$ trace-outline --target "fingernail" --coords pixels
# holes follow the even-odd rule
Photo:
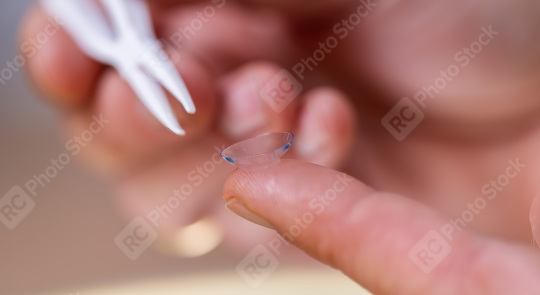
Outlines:
[[[242,202],[234,198],[233,198],[228,201],[227,202],[225,206],[231,211],[236,214],[245,219],[259,225],[270,229],[274,229],[267,221],[254,213],[245,207]]]
[[[303,126],[304,128],[299,133],[298,139],[296,145],[296,152],[302,156],[306,159],[311,159],[317,157],[325,149],[328,144],[330,140],[328,136],[319,130],[314,126]]]

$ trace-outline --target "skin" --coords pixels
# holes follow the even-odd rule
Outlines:
[[[313,211],[309,204],[315,196],[323,196],[343,170],[355,178],[290,242],[316,259],[335,267],[376,294],[539,294],[540,257],[530,241],[540,237],[540,201],[534,199],[539,189],[535,176],[540,173],[538,114],[540,110],[539,90],[540,64],[536,34],[538,4],[533,1],[489,1],[434,3],[427,1],[380,1],[359,26],[354,28],[313,72],[306,72],[302,95],[280,113],[261,101],[257,93],[281,68],[290,69],[299,61],[312,55],[319,43],[333,34],[332,27],[355,12],[359,4],[355,1],[254,1],[228,2],[195,36],[178,46],[171,44],[166,48],[171,56],[182,56],[176,64],[196,102],[197,115],[187,115],[176,105],[179,121],[188,133],[184,138],[173,135],[145,110],[116,72],[87,58],[62,29],[35,54],[28,56],[28,72],[37,87],[63,111],[68,134],[79,134],[89,126],[93,115],[103,114],[110,121],[83,152],[90,167],[114,182],[120,206],[130,217],[138,216],[167,201],[193,171],[213,157],[215,148],[259,133],[282,130],[293,131],[297,137],[289,158],[263,168],[234,170],[223,163],[204,179],[204,185],[195,187],[187,202],[158,225],[163,232],[189,224],[206,215],[215,216],[223,225],[229,243],[246,251],[251,250],[250,240],[269,234],[249,227],[250,235],[242,235],[247,226],[223,211],[223,204],[215,199],[221,189],[230,209],[251,220],[287,235],[298,217]],[[382,126],[380,120],[402,97],[412,97],[425,86],[433,83],[450,64],[458,64],[454,55],[478,40],[485,27],[498,32],[434,98],[428,98],[422,110],[426,119],[402,142],[396,140]],[[510,161],[518,160],[524,166],[462,229],[455,228],[449,241],[452,251],[427,275],[410,260],[408,253],[430,230],[437,230],[460,217],[477,198],[485,198],[482,187],[506,173]],[[157,36],[166,39],[185,26],[209,3],[189,1],[165,0],[151,2]],[[21,30],[21,43],[39,33],[49,20],[37,5],[29,12]]]

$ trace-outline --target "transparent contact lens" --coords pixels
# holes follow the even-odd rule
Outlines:
[[[286,132],[278,132],[274,133],[268,133],[245,140],[235,144],[225,149],[221,152],[221,156],[228,162],[237,166],[246,168],[260,166],[269,164],[278,160],[288,151],[292,144],[294,136],[292,133]]]

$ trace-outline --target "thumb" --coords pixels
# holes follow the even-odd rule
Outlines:
[[[226,181],[223,194],[228,208],[245,218],[276,230],[287,240],[315,258],[340,270],[375,294],[478,294],[483,291],[492,294],[504,294],[502,290],[515,291],[515,283],[510,284],[510,278],[520,281],[526,278],[505,266],[500,257],[512,256],[513,264],[524,259],[500,252],[517,252],[508,250],[509,246],[490,243],[469,233],[445,230],[446,221],[432,210],[401,196],[378,192],[346,174],[315,165],[293,160],[283,160],[269,166],[250,169],[237,169]]]

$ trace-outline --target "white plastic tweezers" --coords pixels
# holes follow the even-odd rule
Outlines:
[[[96,60],[113,66],[130,85],[141,101],[160,122],[177,134],[184,135],[185,131],[181,128],[167,99],[164,88],[180,101],[186,111],[191,114],[196,112],[195,106],[183,80],[155,37],[147,4],[142,0],[100,0],[107,15],[103,14],[99,6],[92,0],[40,0],[43,6],[50,15],[56,17],[84,52]]]

